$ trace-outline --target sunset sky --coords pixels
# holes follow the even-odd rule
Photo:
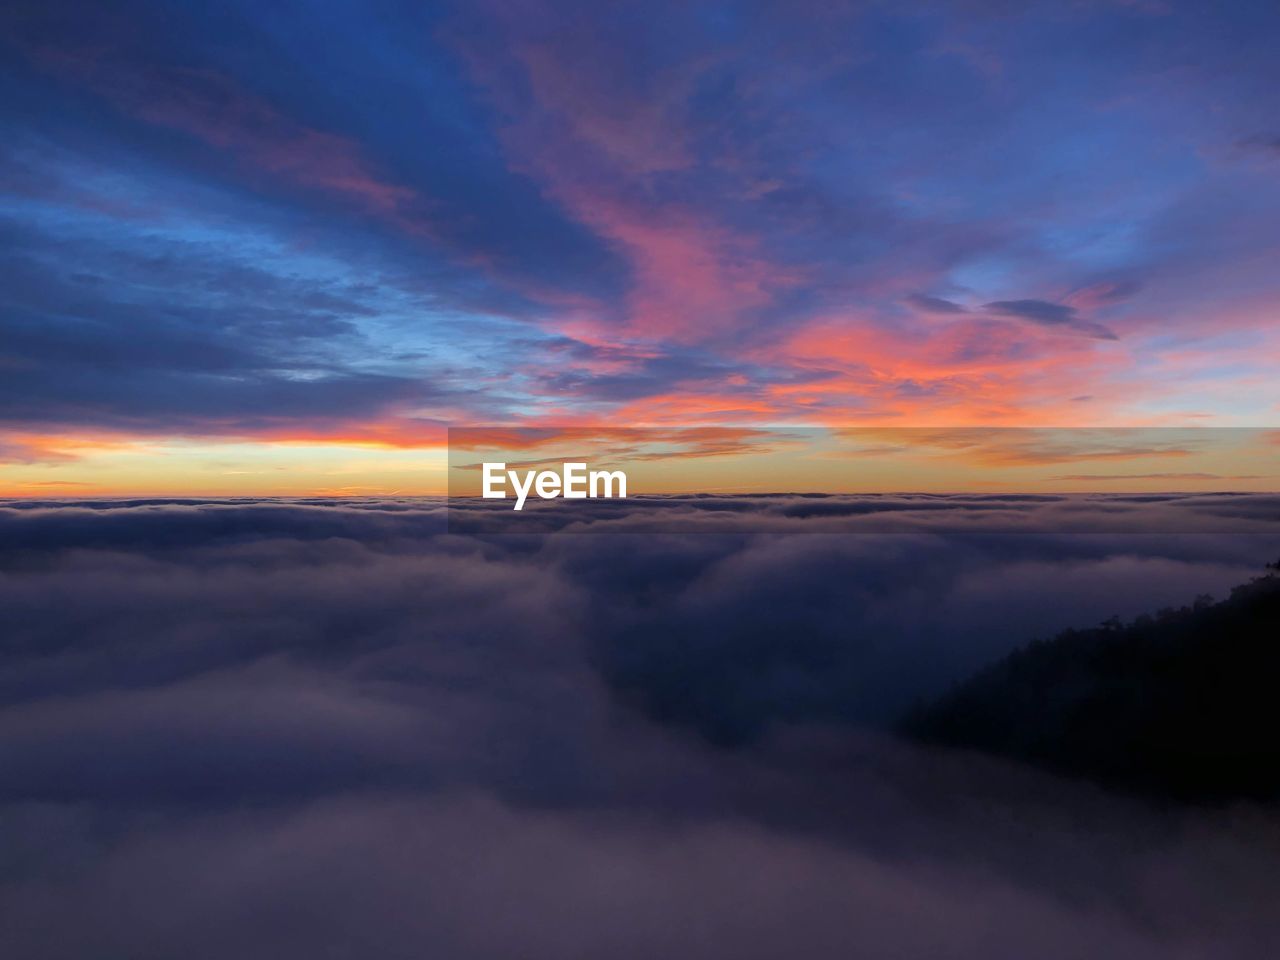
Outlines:
[[[1280,398],[1280,4],[1130,0],[1032,3],[955,3],[541,5],[531,2],[288,4],[8,3],[0,17],[0,243],[0,495],[413,493],[443,490],[446,428],[500,423],[679,428],[698,425],[957,426],[1277,426]]]

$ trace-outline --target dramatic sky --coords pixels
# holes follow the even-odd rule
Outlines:
[[[1280,60],[1275,55],[1280,9],[1273,1],[1122,0],[688,4],[450,3],[19,3],[5,3],[0,35],[0,493],[385,491],[439,488],[445,425],[527,422],[625,425],[747,424],[1274,424],[1280,402]]]

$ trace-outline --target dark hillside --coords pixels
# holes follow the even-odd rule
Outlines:
[[[1227,600],[1215,603],[1203,596],[1192,606],[1140,618],[1126,625],[1113,620],[1093,629],[1068,631],[1051,640],[1033,643],[985,669],[936,702],[915,709],[902,724],[908,734],[925,742],[983,750],[1143,794],[1195,801],[1221,801],[1236,798],[1273,799],[1280,796],[1280,564],[1275,563],[1266,575],[1235,589]]]

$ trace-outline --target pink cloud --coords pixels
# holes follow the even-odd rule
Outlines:
[[[587,225],[626,257],[632,268],[632,286],[625,300],[621,327],[597,311],[595,317],[574,316],[572,334],[580,338],[650,339],[690,343],[742,326],[746,315],[771,303],[777,290],[798,282],[797,271],[774,264],[761,252],[759,238],[722,222],[705,205],[674,198],[662,185],[695,163],[694,139],[686,128],[687,104],[708,61],[695,59],[671,70],[646,74],[643,85],[627,83],[624,72],[608,61],[610,46],[582,41],[571,29],[551,39],[530,39],[529,12],[501,8],[506,35],[499,58],[479,52],[465,39],[458,39],[478,81],[510,119],[501,132],[514,168],[531,177],[575,219]]]

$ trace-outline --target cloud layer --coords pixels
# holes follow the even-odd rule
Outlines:
[[[833,959],[861,949],[913,957],[1066,956],[1225,956],[1263,956],[1274,929],[1267,893],[1275,869],[1272,815],[1262,811],[1162,812],[978,758],[921,752],[874,732],[905,705],[1027,638],[1227,590],[1280,549],[1276,538],[1241,536],[631,534],[617,537],[447,535],[439,505],[416,502],[125,502],[11,504],[0,511],[0,607],[6,651],[0,674],[1,929],[23,956],[312,955],[325,950],[393,956],[775,956],[788,950]]]

